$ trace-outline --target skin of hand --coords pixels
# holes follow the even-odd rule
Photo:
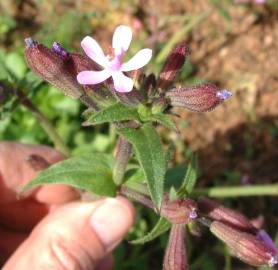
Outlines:
[[[58,270],[107,270],[112,268],[113,260],[111,252],[122,240],[134,222],[135,212],[129,201],[122,197],[102,199],[94,202],[80,202],[78,193],[70,187],[63,185],[48,185],[37,188],[23,197],[17,198],[19,189],[36,175],[36,171],[26,161],[30,155],[39,155],[52,164],[64,158],[61,154],[49,147],[29,145],[9,142],[0,142],[0,264],[3,270],[51,269]]]

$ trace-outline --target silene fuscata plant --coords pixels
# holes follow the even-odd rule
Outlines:
[[[196,181],[196,161],[194,156],[189,164],[184,178],[179,187],[175,187],[165,181],[170,156],[155,127],[160,124],[178,132],[172,117],[171,108],[180,107],[197,112],[209,112],[231,96],[230,92],[208,83],[187,87],[175,87],[174,82],[188,56],[189,50],[185,44],[180,44],[171,51],[158,77],[153,74],[145,75],[141,69],[151,60],[152,50],[143,48],[125,63],[124,58],[132,39],[132,32],[129,27],[122,25],[117,27],[113,35],[111,51],[107,56],[94,38],[86,37],[80,42],[85,54],[67,52],[59,43],[54,42],[52,48],[48,48],[29,37],[26,41],[25,58],[32,71],[71,98],[78,99],[88,108],[83,115],[86,119],[82,125],[87,126],[109,123],[113,125],[118,135],[118,139],[113,156],[101,153],[91,153],[69,158],[51,166],[40,157],[33,157],[32,165],[41,171],[31,182],[24,187],[23,191],[42,184],[62,183],[70,185],[98,196],[125,196],[155,211],[159,217],[157,224],[146,236],[130,242],[137,244],[143,244],[170,230],[169,241],[164,255],[163,270],[182,270],[188,269],[187,255],[185,241],[187,228],[205,226],[218,238],[226,244],[232,254],[248,264],[259,267],[264,265],[273,266],[278,263],[277,248],[265,231],[255,228],[247,217],[236,211],[228,208],[215,201],[205,197],[190,196]]]

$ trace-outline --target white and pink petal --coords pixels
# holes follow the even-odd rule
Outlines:
[[[105,69],[101,71],[84,71],[80,72],[77,76],[77,81],[81,84],[87,85],[96,84],[100,83],[112,76],[111,71],[107,70],[109,69]]]
[[[96,40],[88,36],[87,36],[81,41],[81,45],[83,49],[87,56],[100,65],[104,67],[106,67],[108,63],[108,60],[105,55],[102,49]]]
[[[152,56],[152,50],[150,49],[143,49],[139,51],[129,60],[129,61],[123,64],[122,63],[121,71],[128,71],[135,70],[139,69],[147,64],[150,60]]]
[[[113,72],[112,77],[114,82],[114,86],[116,91],[124,93],[132,91],[133,87],[134,84],[132,79],[128,77],[121,72]]]
[[[127,51],[130,45],[132,38],[132,31],[130,27],[123,25],[119,25],[114,32],[112,42],[112,47],[114,48],[116,56],[117,55],[122,54],[122,53]]]

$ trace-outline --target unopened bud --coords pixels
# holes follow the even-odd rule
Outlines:
[[[258,267],[267,265],[272,266],[276,265],[278,261],[276,255],[274,256],[271,249],[262,241],[259,240],[255,235],[248,233],[240,231],[230,226],[218,221],[214,221],[210,226],[210,231],[217,237],[225,243],[230,249],[233,255],[237,257],[241,260],[250,265]]]
[[[185,228],[184,224],[175,224],[173,225],[172,225],[168,243],[164,258],[163,265],[163,270],[184,270],[188,269],[187,256],[186,252],[185,239]]]
[[[128,162],[130,157],[132,153],[132,145],[124,139],[125,138],[120,137],[117,144],[116,151],[115,159],[115,163],[113,171],[113,179],[116,185],[120,185],[122,183]]]
[[[80,97],[84,92],[82,86],[77,82],[76,77],[77,74],[74,74],[72,65],[72,61],[69,59],[65,59],[58,54],[54,51],[34,41],[30,38],[25,40],[26,44],[25,53],[25,57],[28,65],[32,70],[34,72],[45,80],[59,89],[63,91],[63,93],[75,99]]]
[[[171,223],[176,224],[183,224],[187,223],[193,219],[197,218],[197,212],[196,214],[197,205],[195,201],[191,199],[185,198],[181,198],[171,201],[169,198],[169,194],[166,194],[162,203],[160,214],[163,217],[169,220]]]
[[[179,73],[185,61],[187,56],[189,53],[189,49],[185,44],[181,44],[173,49],[170,53],[165,62],[165,64],[162,69],[160,73],[158,83],[158,87],[164,90],[168,90],[167,89],[173,82],[176,77]]]
[[[228,225],[230,225],[242,231],[250,232],[254,232],[255,229],[251,223],[245,216],[240,213],[236,211],[226,207],[215,201],[207,198],[201,197],[203,198],[199,198],[197,202],[199,211],[208,217],[214,220],[219,221]]]
[[[167,92],[165,96],[169,99],[171,106],[183,107],[188,109],[192,111],[201,112],[211,111],[218,105],[225,100],[231,97],[232,94],[226,90],[221,90],[214,85],[210,84],[203,84],[195,86],[189,87],[175,88]]]

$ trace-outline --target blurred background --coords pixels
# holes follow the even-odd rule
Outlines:
[[[232,92],[233,97],[213,111],[205,114],[194,113],[183,110],[176,111],[181,117],[175,119],[181,134],[160,128],[165,141],[174,140],[176,149],[175,164],[185,164],[192,152],[196,152],[199,160],[200,176],[197,187],[277,183],[278,165],[278,0],[265,1],[191,0],[186,1],[168,0],[159,1],[134,0],[0,0],[0,79],[23,91],[54,125],[57,131],[74,155],[90,151],[111,152],[115,142],[115,133],[106,126],[94,127],[81,127],[83,107],[79,102],[66,97],[53,87],[43,82],[27,68],[23,54],[25,37],[31,37],[48,46],[57,41],[70,51],[80,51],[80,41],[86,34],[93,37],[108,51],[114,29],[119,24],[129,25],[133,29],[134,37],[128,54],[132,55],[141,48],[146,47],[153,49],[155,55],[145,71],[158,74],[167,55],[178,42],[185,41],[190,48],[191,53],[177,81],[177,85],[188,85],[204,82],[211,82]],[[2,101],[0,92],[0,140],[14,140],[26,143],[53,145],[31,112],[19,104],[17,98],[12,96]],[[214,239],[209,233],[205,232],[202,238],[188,237],[190,269],[253,269],[232,258],[222,244]],[[167,240],[167,235],[144,246],[131,246],[125,243],[116,251],[116,269],[161,269],[163,253]],[[272,236],[277,238],[278,218],[277,198],[264,197],[248,198],[235,198],[223,200],[226,205],[240,210],[250,218],[259,220]],[[141,236],[151,229],[156,220],[154,213],[139,208],[138,213],[140,220],[131,232],[130,239]]]

